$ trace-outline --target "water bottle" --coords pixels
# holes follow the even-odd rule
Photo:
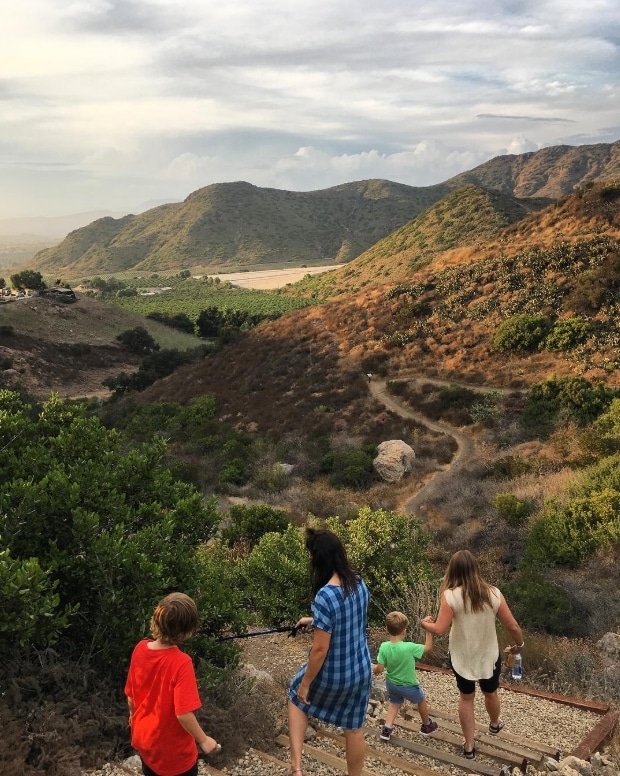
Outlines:
[[[512,667],[511,673],[512,679],[516,681],[520,681],[523,676],[522,657],[520,653],[516,653],[514,656],[514,661]]]

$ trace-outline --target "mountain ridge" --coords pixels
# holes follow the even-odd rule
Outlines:
[[[620,141],[610,144],[552,147],[516,156],[500,156],[437,185],[421,187],[374,179],[353,182],[311,192],[294,192],[259,187],[246,182],[218,183],[195,190],[182,203],[171,203],[119,219],[103,218],[70,233],[62,243],[38,253],[30,263],[43,273],[77,276],[90,273],[178,271],[183,268],[199,267],[216,269],[306,262],[347,263],[462,185],[472,184],[520,199],[557,199],[580,185],[620,175]]]

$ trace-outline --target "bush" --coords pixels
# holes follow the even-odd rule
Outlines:
[[[533,523],[527,542],[527,553],[529,558],[541,563],[549,563],[577,567],[588,559],[600,547],[607,546],[620,547],[620,491],[611,487],[590,494],[570,499],[565,507],[553,501],[546,505],[543,515]]]
[[[321,472],[329,475],[330,483],[335,487],[340,488],[345,487],[361,489],[367,487],[372,479],[373,471],[373,461],[376,455],[376,446],[367,446],[361,449],[349,448],[330,452],[323,457],[321,465]]]
[[[499,517],[503,519],[510,525],[515,527],[521,525],[526,518],[530,515],[532,508],[531,503],[527,501],[521,500],[512,494],[508,493],[498,493],[494,500],[493,505],[497,512]]]
[[[421,581],[433,578],[427,554],[431,538],[423,531],[421,522],[415,518],[380,509],[375,511],[365,507],[360,509],[357,517],[344,523],[337,518],[331,518],[326,521],[327,527],[339,535],[345,546],[351,563],[362,575],[372,594],[369,615],[373,621],[382,623],[386,613],[404,604],[405,591],[412,589]]]
[[[234,623],[239,619],[229,597],[215,599],[203,578],[195,548],[212,538],[219,520],[214,499],[204,503],[196,489],[174,480],[164,463],[165,445],[161,440],[128,450],[117,432],[106,430],[96,418],[87,418],[79,405],[70,405],[54,396],[37,411],[22,402],[15,393],[0,390],[0,496],[2,573],[9,601],[14,600],[16,589],[23,589],[23,608],[32,614],[34,623],[51,614],[67,627],[58,635],[43,628],[36,634],[41,647],[58,637],[59,649],[67,659],[88,662],[104,674],[117,676],[124,671],[132,645],[145,634],[153,606],[163,595],[177,588],[195,597],[208,634],[215,635],[223,617]],[[203,642],[212,660],[221,662],[224,655],[214,642]]]
[[[551,330],[545,339],[540,345],[541,349],[560,352],[567,352],[582,344],[587,338],[590,332],[591,327],[588,321],[580,317],[572,317],[556,321]]]
[[[550,326],[549,322],[543,315],[520,314],[503,321],[496,330],[492,343],[495,350],[502,352],[532,351],[536,349],[548,334]]]
[[[240,562],[238,568],[239,578],[244,586],[248,606],[259,614],[264,622],[270,625],[293,624],[302,616],[307,615],[310,604],[310,583],[307,551],[305,547],[303,531],[290,524],[283,533],[268,533],[263,535],[250,554]]]
[[[143,326],[138,326],[133,329],[127,330],[120,333],[116,338],[118,342],[134,353],[141,355],[147,355],[159,350],[160,347],[154,339]]]
[[[580,609],[562,588],[545,579],[541,573],[530,568],[519,571],[513,580],[504,584],[501,589],[510,601],[511,610],[520,624],[525,628],[560,636],[574,636],[583,632],[585,619]]]
[[[242,541],[247,542],[251,549],[255,546],[264,534],[273,532],[278,533],[283,533],[289,525],[289,520],[285,512],[266,505],[254,505],[250,506],[238,505],[233,505],[228,512],[228,517],[232,524],[227,528],[222,530],[221,535],[223,541],[230,546]]]
[[[0,325],[0,335],[5,336],[13,336],[15,332],[13,326],[11,325]]]

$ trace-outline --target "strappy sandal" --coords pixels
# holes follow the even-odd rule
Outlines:
[[[474,746],[471,750],[467,751],[463,745],[463,749],[462,753],[464,758],[470,760],[475,760],[476,758],[476,751]]]
[[[498,735],[505,725],[504,721],[500,719],[497,725],[489,724],[489,731],[488,731],[490,735],[494,736]]]
[[[290,776],[294,776],[294,774],[298,773],[303,775],[302,768],[296,768],[290,771]]]

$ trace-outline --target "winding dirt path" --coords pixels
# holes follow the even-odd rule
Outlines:
[[[472,455],[475,445],[471,438],[448,424],[430,420],[426,416],[407,407],[400,402],[388,392],[386,381],[373,378],[369,383],[370,394],[390,411],[404,418],[408,418],[434,431],[451,436],[457,442],[457,450],[451,462],[444,468],[438,471],[418,490],[411,496],[406,495],[397,507],[397,511],[406,514],[418,513],[424,510],[424,505],[439,488],[445,488],[447,483],[461,470],[464,464]],[[445,381],[415,377],[409,378],[402,376],[404,378],[439,385],[453,384]],[[490,389],[478,389],[487,393]]]

